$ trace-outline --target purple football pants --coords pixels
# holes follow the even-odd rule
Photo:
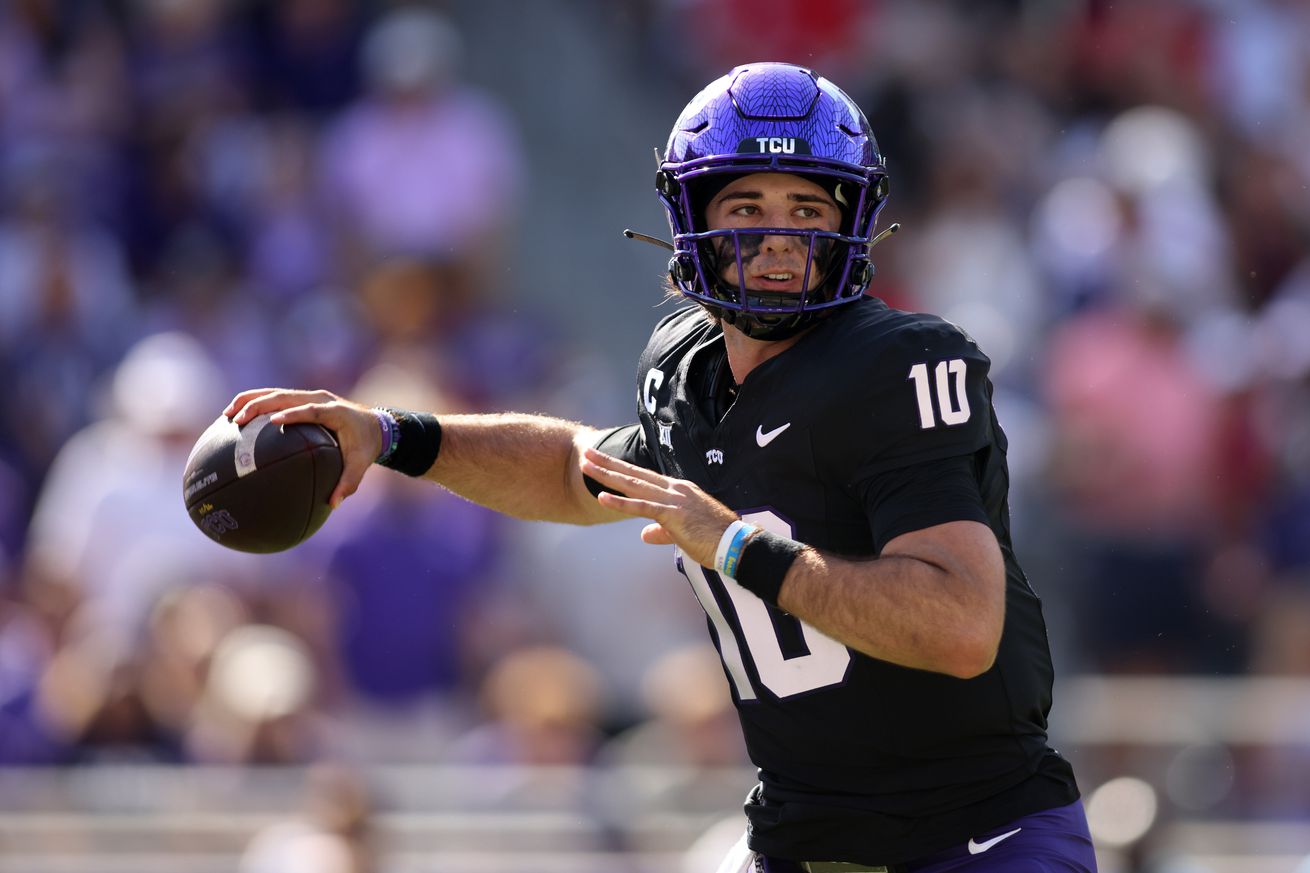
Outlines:
[[[959,845],[908,863],[882,868],[853,864],[808,863],[756,856],[752,869],[766,873],[870,873],[884,870],[888,873],[1097,873],[1096,860],[1081,800],[1071,804],[1022,817],[998,828],[976,835],[965,844]]]

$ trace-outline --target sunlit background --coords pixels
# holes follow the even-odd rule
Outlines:
[[[428,409],[542,411],[606,426],[633,419],[636,356],[660,309],[663,256],[619,232],[663,233],[651,152],[695,91],[736,63],[767,58],[808,63],[839,83],[867,110],[890,168],[897,236],[876,249],[876,295],[957,321],[992,355],[997,409],[1011,440],[1012,514],[1018,553],[1045,604],[1058,674],[1052,740],[1076,765],[1104,873],[1308,873],[1310,865],[1310,4],[1301,0],[456,0],[434,5],[316,0],[2,0],[0,21],[0,873],[708,873],[743,828],[739,807],[752,779],[703,617],[666,549],[641,545],[636,523],[586,530],[512,522],[392,473],[376,472],[305,546],[259,559],[222,550],[196,531],[183,510],[180,475],[189,446],[238,389],[270,384],[328,388],[367,402]]]

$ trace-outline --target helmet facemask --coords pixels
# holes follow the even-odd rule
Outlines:
[[[659,187],[671,214],[677,209],[680,221],[674,223],[675,254],[670,262],[670,276],[683,294],[701,303],[714,315],[752,338],[771,340],[786,339],[864,293],[873,274],[868,245],[885,195],[885,177],[878,176],[871,194],[869,180],[847,172],[817,173],[812,165],[802,168],[748,165],[739,158],[719,167],[704,167],[702,173],[682,175],[685,181],[680,187],[668,179]],[[758,171],[793,172],[827,189],[841,208],[842,218],[837,231],[761,227],[708,230],[704,212],[715,194],[736,178]],[[801,281],[797,290],[768,290],[750,287],[749,267],[768,237],[793,237],[804,254]],[[676,197],[667,199],[665,191],[676,187]],[[689,230],[679,234],[677,224]]]
[[[834,256],[840,248],[850,246],[836,233],[806,230],[749,228],[703,232],[698,243],[703,284],[720,304],[718,316],[751,337],[780,339],[800,329],[807,320],[796,317],[804,312],[814,313],[834,301],[846,266]],[[796,246],[805,248],[804,265],[799,288],[794,291],[751,289],[747,272],[749,265],[758,256],[766,237],[796,236]]]

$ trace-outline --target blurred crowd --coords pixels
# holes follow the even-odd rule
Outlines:
[[[634,359],[600,360],[569,328],[570,309],[616,291],[656,303],[659,268],[621,277],[571,269],[551,287],[534,276],[588,261],[591,240],[540,264],[515,259],[524,224],[558,225],[607,191],[583,188],[571,199],[533,196],[555,171],[522,130],[549,110],[471,81],[466,60],[498,52],[461,32],[466,5],[336,0],[14,0],[0,5],[0,566],[0,764],[124,761],[307,763],[321,760],[564,763],[625,761],[739,764],[743,759],[722,677],[694,600],[672,575],[672,556],[639,544],[634,526],[588,531],[512,522],[392,473],[375,473],[310,542],[282,555],[254,557],[222,551],[193,528],[182,507],[181,472],[191,443],[238,389],[273,384],[328,388],[367,402],[449,411],[516,409],[579,416],[597,407],[627,412]],[[874,293],[903,308],[936,312],[966,328],[992,357],[997,409],[1009,436],[1017,551],[1047,607],[1060,672],[1310,675],[1310,52],[1310,4],[1299,0],[1155,0],[1141,3],[908,0],[562,0],[524,6],[521,29],[539,15],[572,19],[584,41],[612,46],[614,100],[649,107],[662,131],[697,88],[735,63],[764,58],[807,62],[845,88],[868,112],[894,180],[888,216],[906,229],[876,250]],[[605,158],[647,172],[649,151]],[[1310,811],[1304,791],[1280,798],[1294,811]],[[632,209],[653,216],[654,191]]]

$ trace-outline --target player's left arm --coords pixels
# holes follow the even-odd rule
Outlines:
[[[807,548],[796,556],[778,593],[778,605],[857,650],[906,666],[967,678],[986,672],[997,656],[1004,623],[1007,568],[981,492],[980,465],[997,450],[991,406],[990,361],[959,327],[931,316],[913,316],[870,348],[859,383],[848,387],[852,408],[866,413],[827,422],[824,445],[829,477],[849,483],[849,494],[865,506],[878,558],[846,560]]]
[[[844,644],[873,657],[905,666],[969,679],[987,671],[995,660],[1003,630],[1006,580],[1003,557],[992,529],[976,521],[962,519],[899,535],[886,545],[878,559],[852,561],[804,546],[785,575],[777,605]]]
[[[988,670],[996,656],[1004,620],[1005,570],[998,542],[988,525],[963,519],[900,534],[887,543],[877,559],[851,560],[798,543],[799,553],[784,576],[777,603],[782,608],[840,642],[867,655],[904,666],[970,679]],[[706,567],[714,567],[719,541],[737,514],[689,481],[671,478],[589,449],[582,460],[582,472],[616,492],[602,492],[598,499],[606,507],[654,521],[642,531],[643,541],[653,544],[677,544],[688,558]]]

